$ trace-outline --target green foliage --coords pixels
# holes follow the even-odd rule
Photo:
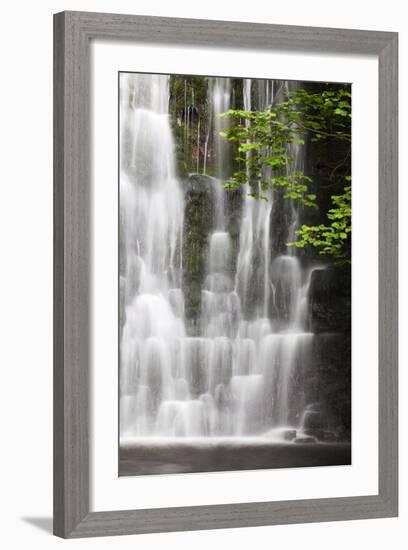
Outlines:
[[[296,232],[298,240],[287,245],[299,248],[303,248],[306,246],[316,247],[321,255],[329,255],[335,257],[338,261],[349,262],[349,251],[347,246],[348,240],[352,230],[351,219],[352,212],[351,207],[351,187],[344,187],[344,194],[332,197],[333,207],[327,213],[328,224],[322,224],[315,226],[302,225],[300,229]]]
[[[170,79],[170,118],[174,135],[176,139],[176,156],[178,173],[183,176],[187,176],[191,172],[198,171],[198,167],[203,164],[204,148],[204,141],[207,134],[210,121],[210,107],[207,95],[208,79],[204,77],[172,75]]]
[[[297,170],[293,153],[294,145],[304,147],[306,138],[314,142],[326,140],[344,144],[343,149],[349,152],[351,144],[351,93],[345,89],[332,90],[328,89],[316,92],[301,89],[287,93],[285,100],[265,111],[230,110],[220,116],[231,118],[232,124],[222,135],[236,145],[238,169],[226,183],[225,189],[234,190],[249,182],[252,197],[267,201],[266,193],[269,189],[282,194],[283,198],[294,200],[306,207],[319,208],[319,197],[310,191],[311,179],[301,171]],[[319,253],[341,258],[347,255],[349,236],[351,229],[351,187],[346,187],[343,195],[332,196],[333,208],[327,212],[327,217],[332,223],[313,226],[304,225],[297,233],[299,239],[289,245],[303,248],[308,245],[317,248]]]
[[[351,95],[348,90],[342,89],[336,91],[332,90],[325,90],[321,92],[313,93],[301,89],[289,93],[286,101],[277,106],[277,113],[285,118],[288,124],[296,128],[299,133],[309,132],[312,136],[312,140],[316,141],[327,138],[333,138],[351,143],[350,122],[351,124]]]

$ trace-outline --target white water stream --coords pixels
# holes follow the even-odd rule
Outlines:
[[[187,336],[182,285],[182,249],[185,200],[181,183],[177,178],[175,168],[175,147],[169,119],[169,78],[165,76],[121,74],[121,136],[120,205],[121,243],[120,249],[122,272],[120,293],[123,323],[120,345],[120,432],[122,438],[188,438],[257,437],[277,432],[282,426],[299,428],[306,403],[302,399],[303,374],[311,357],[313,334],[307,331],[308,303],[307,296],[310,273],[305,273],[295,253],[273,256],[271,242],[271,212],[274,202],[273,193],[268,193],[268,202],[254,199],[248,195],[250,188],[248,183],[242,196],[239,246],[234,263],[234,246],[226,224],[226,192],[222,186],[228,152],[224,142],[218,137],[214,145],[217,166],[215,228],[209,239],[207,274],[202,289],[200,335],[193,337]],[[223,127],[216,115],[230,108],[231,84],[229,79],[215,78],[210,84],[216,135]],[[258,108],[266,109],[274,97],[273,81],[266,81],[258,93]],[[243,80],[244,109],[251,109],[253,81]],[[290,151],[300,166],[299,151]]]

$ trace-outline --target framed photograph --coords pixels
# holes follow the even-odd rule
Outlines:
[[[65,538],[387,517],[398,515],[397,388],[397,33],[298,27],[63,11],[54,16],[54,305],[54,533]]]

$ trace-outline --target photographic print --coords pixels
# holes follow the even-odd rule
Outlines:
[[[221,77],[128,73],[120,72],[119,81],[119,476],[341,465],[351,464],[351,87],[348,83],[308,82]]]

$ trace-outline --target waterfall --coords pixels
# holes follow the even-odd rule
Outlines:
[[[121,286],[125,311],[120,350],[121,362],[121,431],[146,434],[151,432],[154,422],[154,414],[162,402],[175,397],[177,382],[173,375],[176,359],[184,333],[182,297],[180,289],[181,247],[184,205],[180,185],[175,176],[174,155],[174,144],[168,116],[169,92],[169,77],[128,74],[121,73],[121,157],[120,190],[121,249],[124,263]]]
[[[215,173],[216,179],[214,187],[215,198],[216,224],[217,229],[222,230],[225,225],[225,192],[223,186],[223,182],[228,176],[229,147],[227,141],[220,136],[220,132],[226,129],[227,125],[226,121],[219,117],[220,114],[227,111],[230,107],[231,95],[231,80],[228,78],[214,78],[210,80],[208,91],[209,93],[209,101],[212,106],[213,134],[213,144],[215,159]]]
[[[198,332],[193,336],[187,335],[182,283],[183,263],[182,251],[185,199],[182,182],[177,178],[175,166],[175,147],[169,116],[169,77],[121,73],[120,148],[120,298],[123,309],[120,348],[120,431],[123,438],[163,437],[168,438],[263,437],[280,428],[297,428],[307,405],[296,379],[306,383],[305,374],[312,358],[313,335],[308,329],[308,291],[312,269],[305,270],[295,253],[275,254],[271,242],[271,215],[276,204],[273,192],[267,191],[267,202],[250,197],[251,190],[259,191],[259,182],[248,181],[244,186],[240,207],[240,233],[234,240],[228,229],[228,198],[222,184],[230,170],[230,147],[219,135],[227,123],[219,114],[231,108],[231,80],[227,78],[209,79],[208,92],[212,107],[213,141],[216,177],[211,179],[215,201],[214,224],[208,236],[208,249],[205,275],[201,288],[201,309]],[[255,81],[243,79],[243,109],[268,109],[278,92],[273,81]],[[184,81],[185,123],[183,139],[188,140],[189,120],[187,86]],[[298,167],[303,161],[299,148],[291,152]],[[289,234],[298,222],[296,205],[291,205],[294,221]],[[206,136],[203,167],[206,171],[208,140]],[[201,131],[197,128],[197,144]]]
[[[212,101],[214,117],[214,145],[216,160],[216,169],[218,178],[222,178],[228,175],[228,161],[229,157],[228,152],[229,149],[228,142],[219,135],[221,131],[225,129],[228,123],[225,119],[219,118],[219,114],[226,112],[230,108],[231,102],[231,79],[227,78],[214,78],[211,82],[209,88],[212,97]]]
[[[260,195],[259,182],[249,181],[244,185],[244,195],[243,216],[241,224],[240,244],[237,262],[236,288],[241,298],[244,310],[247,311],[249,304],[255,302],[251,288],[256,283],[262,290],[256,298],[261,302],[257,304],[258,314],[264,317],[268,316],[268,305],[271,287],[271,283],[269,275],[270,267],[270,218],[273,202],[273,194],[269,191],[261,193],[267,197],[267,201],[255,199],[251,195],[252,190]],[[258,81],[258,109],[266,110],[270,106],[269,87],[269,81]],[[252,107],[252,79],[244,79],[243,84],[243,102],[244,110],[251,111]],[[260,273],[254,273],[254,265],[259,261],[262,267]],[[246,152],[248,157],[251,152]]]

